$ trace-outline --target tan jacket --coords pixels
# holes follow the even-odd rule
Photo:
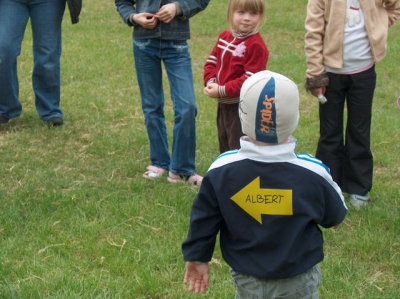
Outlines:
[[[343,46],[344,32],[347,4],[347,0],[308,0],[307,15],[305,23],[306,32],[305,39],[305,47],[307,62],[307,70],[306,74],[307,78],[312,78],[321,75],[324,71],[324,65],[334,68],[341,68],[343,65]],[[374,61],[376,63],[382,60],[386,56],[388,29],[400,16],[400,0],[358,0],[362,9],[366,30],[370,44]]]

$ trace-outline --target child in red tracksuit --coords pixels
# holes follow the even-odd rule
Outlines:
[[[261,0],[230,0],[228,6],[228,22],[231,28],[224,31],[219,35],[218,40],[204,66],[204,93],[208,96],[217,100],[218,104],[217,117],[217,123],[219,147],[221,153],[229,150],[238,149],[240,145],[239,141],[241,136],[243,136],[238,111],[240,90],[244,81],[253,74],[266,69],[269,52],[265,43],[258,30],[264,19],[265,1]]]

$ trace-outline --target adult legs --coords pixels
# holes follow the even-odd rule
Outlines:
[[[12,0],[1,0],[0,3],[0,83],[0,114],[8,119],[20,116],[22,109],[19,99],[19,89],[17,69],[17,58],[20,54],[21,50],[21,46],[25,30],[29,17],[29,9],[28,4],[23,3]]]
[[[162,41],[162,56],[170,84],[171,96],[173,102],[174,114],[174,119],[173,140],[170,171],[176,174],[187,177],[193,175],[195,171],[196,130],[195,125],[195,120],[197,112],[193,82],[191,60],[187,42],[166,41]]]
[[[60,61],[62,46],[61,25],[65,9],[66,0],[49,0],[43,1],[35,0],[30,2],[30,11],[33,39],[33,46],[34,64],[32,78],[33,87],[35,94],[35,103],[38,114],[45,121],[55,117],[62,117],[62,112],[60,108]]]
[[[165,122],[164,107],[164,96],[162,80],[162,72],[160,52],[160,41],[156,39],[150,39],[146,40],[134,40],[133,48],[137,78],[141,94],[142,108],[145,118],[145,123],[148,135],[150,146],[150,157],[152,165],[165,169],[169,169],[170,165],[170,157],[168,147],[167,131]]]

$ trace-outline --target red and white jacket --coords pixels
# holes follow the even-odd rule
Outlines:
[[[240,90],[243,83],[250,76],[258,72],[266,69],[269,53],[268,49],[263,39],[257,30],[245,35],[229,30],[225,30],[219,35],[218,40],[204,66],[204,82],[205,86],[209,83],[214,82],[220,86],[219,91],[220,96],[217,102],[228,104],[239,103]]]

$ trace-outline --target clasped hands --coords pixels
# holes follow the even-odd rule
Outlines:
[[[149,29],[153,29],[157,24],[158,20],[162,21],[160,22],[168,23],[176,16],[177,12],[177,8],[175,4],[174,3],[170,3],[161,7],[157,13],[150,13],[146,12],[140,13],[133,15],[132,20],[144,28]]]

